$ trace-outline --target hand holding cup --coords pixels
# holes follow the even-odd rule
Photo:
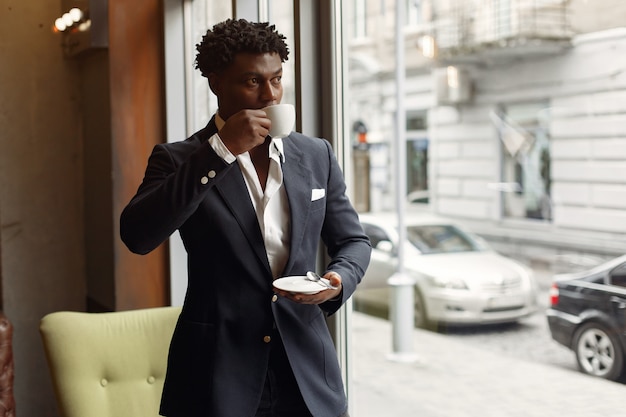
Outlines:
[[[262,109],[264,111],[271,122],[271,127],[268,134],[273,138],[284,138],[290,134],[295,124],[295,109],[293,105],[284,103],[285,104],[279,104],[268,106]]]

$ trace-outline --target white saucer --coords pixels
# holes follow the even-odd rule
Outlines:
[[[305,276],[289,276],[274,280],[273,283],[274,287],[285,291],[302,293],[305,294],[313,294],[325,290],[324,286],[319,284],[319,283],[307,280]]]

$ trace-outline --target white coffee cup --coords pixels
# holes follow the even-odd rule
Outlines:
[[[295,107],[291,104],[278,104],[269,106],[262,109],[266,112],[267,116],[271,121],[271,126],[269,134],[272,138],[283,138],[289,135],[293,129],[295,122]]]

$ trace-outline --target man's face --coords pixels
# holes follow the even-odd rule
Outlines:
[[[259,54],[241,53],[236,55],[234,60],[230,67],[219,73],[213,73],[209,75],[209,82],[212,90],[218,99],[219,113],[224,120],[243,109],[259,109],[274,104],[280,103],[283,94],[282,79],[282,62],[278,53],[267,53]]]

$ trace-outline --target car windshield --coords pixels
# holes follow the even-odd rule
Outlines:
[[[407,228],[407,237],[411,244],[424,254],[451,253],[476,251],[480,250],[479,245],[467,235],[453,225],[421,225],[417,226],[411,226]]]

